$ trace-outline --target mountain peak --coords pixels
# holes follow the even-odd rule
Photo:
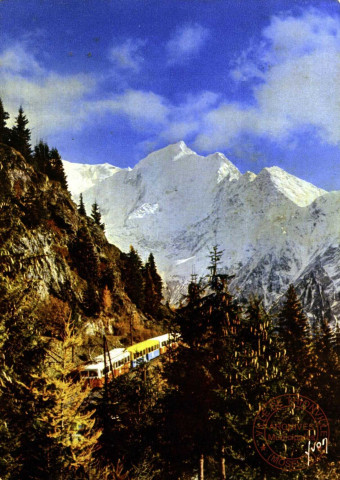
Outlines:
[[[182,140],[178,142],[173,144],[169,144],[169,145],[151,153],[149,156],[152,155],[160,156],[161,155],[169,155],[169,157],[173,157],[173,160],[177,160],[176,156],[190,155],[197,154],[187,146],[184,141],[183,142]]]
[[[153,152],[149,154],[136,165],[137,170],[140,168],[150,167],[154,167],[157,165],[166,164],[171,162],[175,162],[184,157],[192,155],[196,155],[197,154],[187,146],[184,141],[179,141],[181,142],[174,143]]]
[[[301,207],[305,207],[312,203],[318,197],[325,194],[327,192],[319,188],[306,181],[288,173],[279,167],[274,166],[272,167],[267,167],[263,168],[256,178],[256,183],[261,185],[264,188],[273,187],[296,205]]]

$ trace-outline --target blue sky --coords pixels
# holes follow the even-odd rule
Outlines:
[[[272,0],[1,0],[0,5],[0,95],[13,120],[21,103],[30,121],[33,144],[43,138],[50,146],[56,146],[66,160],[90,163],[108,162],[123,167],[132,166],[149,152],[183,139],[190,148],[201,154],[221,151],[243,172],[250,170],[257,172],[266,166],[276,165],[325,189],[340,189],[340,2],[336,0],[312,1]]]

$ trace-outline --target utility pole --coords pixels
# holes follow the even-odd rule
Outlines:
[[[133,318],[131,314],[130,319],[130,346],[134,345],[133,344]]]

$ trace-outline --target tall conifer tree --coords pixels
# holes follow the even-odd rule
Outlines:
[[[140,257],[138,253],[131,244],[129,253],[125,256],[126,260],[124,270],[125,289],[128,295],[138,308],[142,308],[144,304],[144,288],[143,269],[143,265]]]
[[[95,201],[92,205],[91,216],[94,221],[94,223],[98,226],[103,230],[105,229],[105,225],[101,220],[101,215],[97,202]]]
[[[284,343],[289,358],[292,364],[295,368],[295,375],[298,386],[304,389],[311,387],[313,366],[315,359],[313,356],[313,351],[309,325],[308,320],[303,311],[301,303],[293,285],[290,285],[286,295],[286,300],[278,316],[278,328],[279,334]]]
[[[36,169],[41,172],[47,174],[49,174],[50,166],[50,150],[47,144],[41,140],[40,140],[38,144],[34,147],[34,151],[33,162]]]
[[[27,126],[29,122],[24,113],[22,106],[20,106],[18,115],[15,120],[15,124],[10,132],[10,145],[20,152],[27,160],[31,160],[32,154],[30,142],[31,134],[30,130]]]
[[[61,157],[57,149],[56,148],[52,148],[49,155],[49,164],[50,162],[49,175],[50,179],[53,180],[58,181],[65,190],[68,188],[66,176],[63,165]]]
[[[83,197],[82,193],[80,193],[78,209],[78,213],[83,216],[86,216],[86,211],[83,199]]]
[[[153,255],[151,252],[143,270],[144,282],[144,294],[145,302],[143,310],[153,316],[157,316],[159,312],[161,301],[163,297],[162,292],[162,281],[160,276],[157,271],[156,265],[154,259]]]

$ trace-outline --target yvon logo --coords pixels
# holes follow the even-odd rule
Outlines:
[[[328,453],[329,443],[329,423],[325,414],[319,405],[308,398],[298,394],[285,394],[272,399],[262,406],[253,423],[253,437],[256,449],[261,457],[270,465],[275,468],[286,471],[293,471],[307,468],[315,463]]]

